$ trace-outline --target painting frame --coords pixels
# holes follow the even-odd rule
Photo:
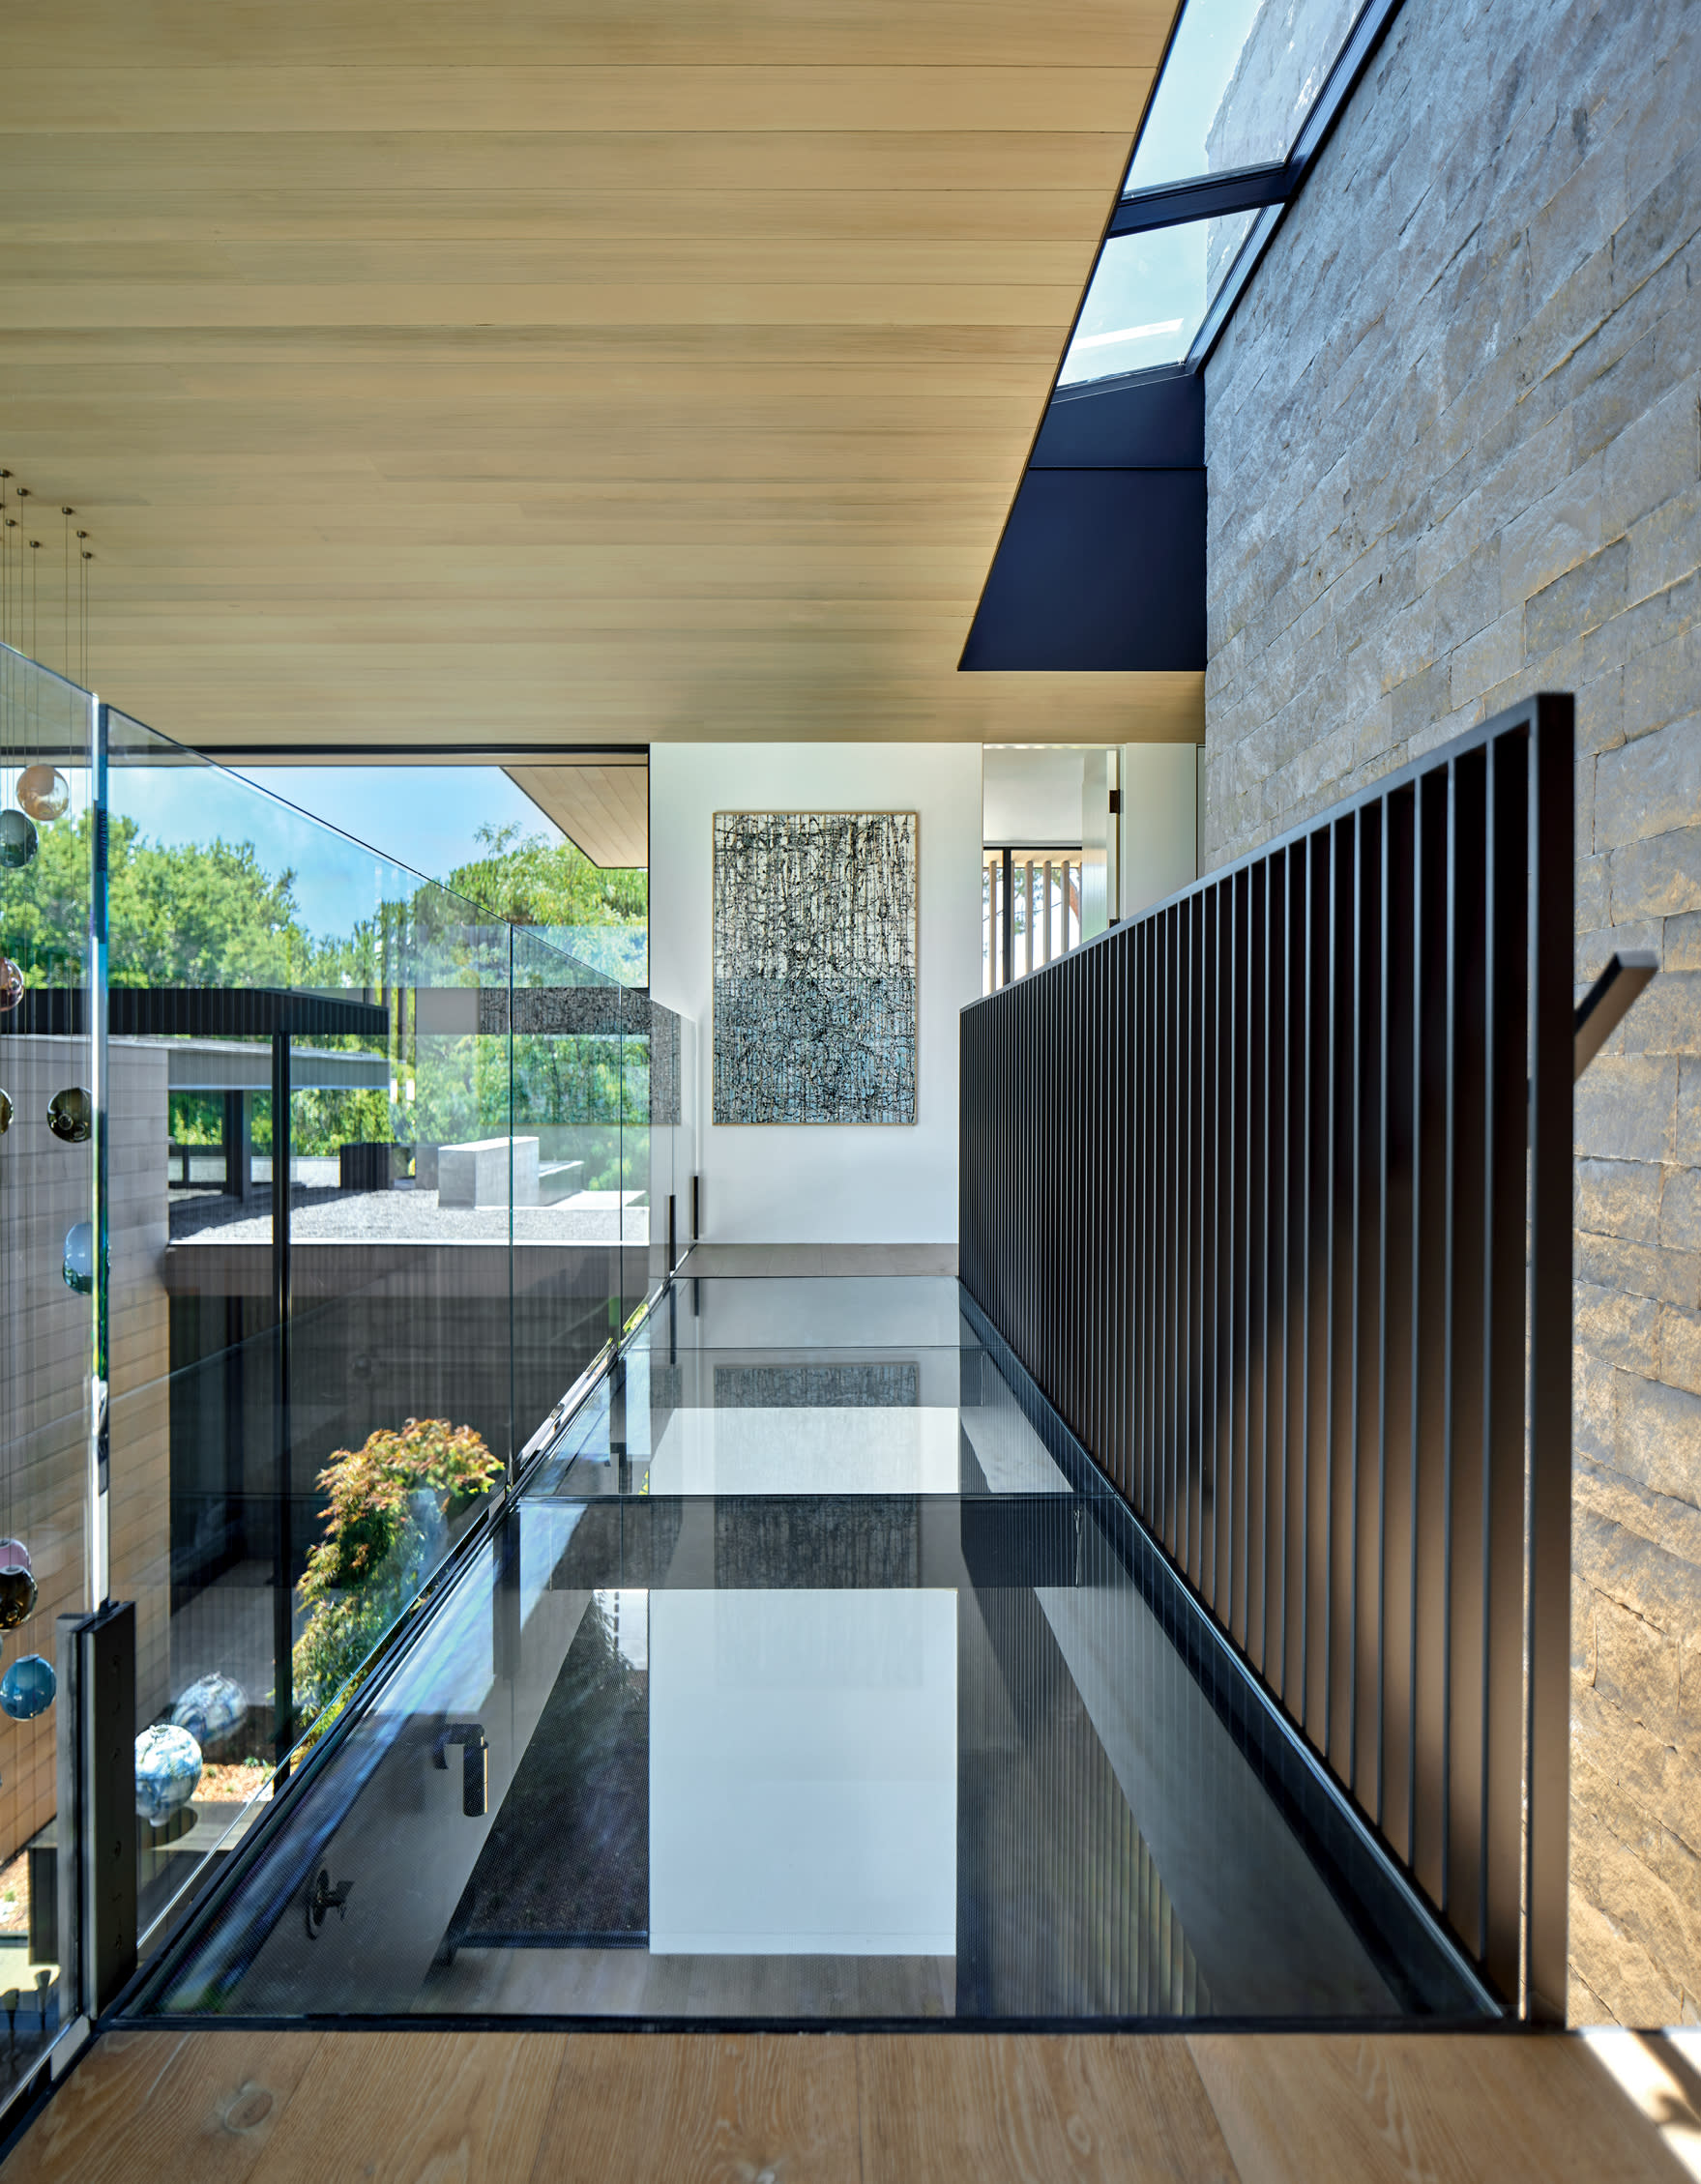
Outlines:
[[[709,1122],[716,1128],[855,1127],[914,1128],[920,1123],[921,814],[915,807],[740,805],[718,809],[711,814],[710,930]],[[895,1093],[887,1112],[863,1097],[830,1112],[796,1111],[759,1112],[738,1091],[750,1083],[739,1061],[754,1036],[774,1035],[774,1024],[750,1026],[749,1011],[734,1004],[727,990],[744,975],[724,976],[740,945],[727,929],[728,875],[737,867],[739,845],[725,840],[725,830],[734,823],[776,829],[832,822],[899,824],[896,860],[907,891],[900,965],[886,977],[867,977],[857,971],[858,936],[847,929],[839,938],[851,952],[844,966],[832,967],[824,923],[813,936],[823,952],[814,969],[843,981],[837,1000],[850,1016],[851,1051],[873,1052],[893,1069]],[[760,980],[763,1005],[779,1005],[784,979]],[[777,1081],[783,1086],[795,1057],[784,1050],[784,1032]],[[901,1038],[894,1039],[892,1006],[894,997],[903,1012]],[[883,919],[874,953],[890,947],[889,924]],[[895,996],[854,992],[857,985],[896,988]],[[822,1050],[817,1030],[808,1057],[816,1060]],[[807,1023],[789,1036],[800,1038],[810,1031]],[[811,982],[807,976],[796,982],[807,991]],[[862,934],[865,953],[873,935]]]

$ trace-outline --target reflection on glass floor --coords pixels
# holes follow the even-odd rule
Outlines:
[[[818,2020],[1471,2017],[1483,1998],[1296,1754],[1220,1663],[1186,1659],[1169,1634],[1190,1628],[1117,1500],[1073,1492],[956,1311],[954,1282],[729,1282],[684,1286],[631,1352],[623,1385],[586,1410],[494,1541],[297,1796],[204,1932],[160,1966],[143,2013],[319,2018],[421,2015],[668,2020]]]
[[[714,1280],[692,1283],[665,1303],[631,1353],[617,1386],[598,1390],[552,1456],[538,1490],[581,1498],[608,1493],[660,1496],[843,1496],[1070,1492],[1068,1483],[960,1315],[954,1279],[831,1280],[794,1282]],[[756,1342],[765,1316],[783,1332],[762,1345]]]

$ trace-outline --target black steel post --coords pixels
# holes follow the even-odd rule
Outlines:
[[[1574,765],[1573,704],[1569,695],[1539,696],[1532,735],[1532,877],[1530,894],[1530,1528],[1529,1617],[1526,2011],[1537,2022],[1565,2023],[1568,1970],[1570,1548],[1571,1536],[1570,1356],[1572,1282]]]
[[[93,2018],[109,2005],[133,1973],[137,1960],[137,1816],[135,1806],[135,1616],[133,1603],[112,1603],[93,1615],[58,1618],[58,1702],[67,1725],[59,1743],[57,1821],[58,1918],[63,2021],[75,2009]]]
[[[272,1104],[272,1234],[275,1383],[274,1392],[274,1631],[275,1674],[274,1748],[276,1761],[282,1762],[293,1739],[293,1570],[291,1379],[290,1325],[292,1305],[291,1233],[291,1089],[290,1034],[280,1029],[273,1034]]]

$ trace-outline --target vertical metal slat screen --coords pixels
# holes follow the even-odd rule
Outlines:
[[[1502,1995],[1538,2020],[1565,2015],[1569,1706],[1572,792],[1572,702],[1544,695],[1487,723],[1272,846],[962,1013],[960,1272],[969,1292],[1322,1762]]]

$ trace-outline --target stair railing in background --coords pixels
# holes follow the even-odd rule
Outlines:
[[[1572,703],[1545,694],[1484,724],[1267,848],[962,1012],[960,1274],[970,1294],[1300,1733],[1501,1995],[1531,2019],[1564,2021],[1569,1807],[1573,807]]]

